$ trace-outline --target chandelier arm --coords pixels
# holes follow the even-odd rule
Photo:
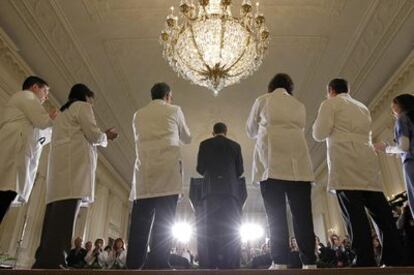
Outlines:
[[[176,51],[177,55],[180,59],[187,67],[193,71],[198,72],[196,73],[201,74],[205,73],[194,68],[185,61],[182,57],[178,51],[177,52]]]
[[[205,17],[205,19],[209,19],[208,12],[207,14],[206,6],[204,6],[202,7]]]
[[[204,59],[204,58],[199,47],[196,42],[195,38],[192,24],[190,24],[191,39],[193,43],[196,50],[197,50],[197,54],[198,54],[200,59],[202,62],[206,67],[206,68],[210,68],[209,67],[205,60]]]
[[[249,34],[249,37],[246,43],[246,45],[243,51],[236,61],[229,67],[226,69],[224,70],[227,72],[231,70],[242,58],[245,55],[246,51],[246,50],[250,44],[251,37]]]

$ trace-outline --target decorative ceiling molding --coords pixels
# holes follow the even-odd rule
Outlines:
[[[388,81],[375,98],[374,98],[369,106],[371,113],[373,121],[379,117],[383,111],[388,109],[390,105],[392,98],[397,95],[406,92],[413,92],[411,91],[404,91],[403,88],[408,82],[414,78],[414,49],[408,57],[399,68]]]
[[[47,55],[68,85],[72,85],[77,82],[91,83],[97,91],[102,99],[96,106],[97,109],[96,116],[101,125],[111,126],[114,125],[120,126],[124,124],[117,120],[117,117],[111,107],[110,101],[102,91],[104,90],[101,86],[102,82],[95,70],[93,69],[85,51],[83,50],[68,21],[61,8],[56,0],[44,1],[33,1],[24,0],[20,1],[10,1],[11,4],[42,47]],[[122,128],[118,127],[121,137],[119,141],[113,143],[112,146],[117,148],[124,156],[127,161],[134,163],[128,148],[134,148],[132,141],[129,137],[129,129]]]
[[[134,92],[132,88],[135,86],[131,84],[130,80],[127,75],[126,68],[120,63],[122,53],[116,42],[123,41],[127,43],[132,40],[138,40],[144,43],[150,41],[159,41],[155,38],[126,38],[124,39],[120,39],[108,40],[103,43],[106,56],[110,64],[115,76],[120,84],[123,88],[123,89],[130,99],[136,101],[135,96],[131,96]],[[134,106],[139,106],[137,102],[135,102]],[[161,52],[161,46],[160,49]]]
[[[179,0],[165,1],[165,6],[160,5],[160,8],[153,8],[153,5],[146,6],[146,2],[142,1],[132,1],[126,2],[102,0],[82,0],[83,3],[91,19],[99,23],[115,18],[122,18],[125,20],[130,20],[133,15],[134,18],[138,14],[142,14],[145,12],[158,13],[163,16],[171,4],[176,6],[179,4]],[[291,17],[294,13],[302,15],[306,14],[313,15],[327,15],[330,17],[340,16],[346,5],[346,1],[342,0],[314,0],[310,1],[304,0],[287,0],[283,1],[276,1],[261,3],[262,9],[271,14],[274,10],[278,14],[287,14]]]
[[[276,8],[278,12],[282,10],[290,13],[291,15],[293,9],[301,13],[311,13],[326,14],[332,17],[336,16],[340,16],[342,12],[346,5],[346,1],[340,0],[317,0],[319,1],[314,0],[310,1],[296,0],[286,0],[284,1],[274,1],[261,4],[262,7],[267,10],[270,8]]]
[[[395,0],[393,1],[375,1],[373,7],[375,12],[370,14],[370,18],[367,22],[363,32],[360,36],[358,41],[354,46],[351,55],[347,58],[346,62],[342,67],[340,71],[340,75],[348,79],[352,85],[352,95],[355,96],[360,92],[360,88],[376,64],[382,57],[385,51],[405,21],[410,15],[414,8],[414,2],[409,0]]]
[[[10,72],[17,82],[19,82],[28,76],[33,73],[29,67],[17,53],[18,50],[16,46],[4,31],[0,27],[0,62],[6,67],[8,72]],[[1,81],[2,85],[10,95],[15,92],[12,87],[11,87],[3,81]]]
[[[339,68],[337,75],[347,78],[350,82],[352,87],[352,96],[359,94],[359,89],[371,72],[375,65],[381,58],[389,44],[410,14],[414,8],[414,1],[410,0],[402,0],[388,1],[372,0],[366,13],[363,20],[355,32],[353,42],[348,46],[342,59],[343,63]],[[316,154],[322,149],[323,144],[314,142],[310,148],[310,153]],[[305,135],[310,137],[312,130],[310,126]]]
[[[304,99],[302,97],[306,92],[315,78],[320,72],[319,67],[321,59],[324,54],[329,41],[328,37],[315,37],[313,43],[309,45],[307,50],[314,53],[313,57],[307,68],[306,78],[303,80],[301,84],[298,88],[298,100]]]
[[[8,76],[11,76],[15,81],[13,82],[17,83],[17,87],[12,87],[10,79],[6,79],[4,75],[0,75],[0,87],[10,96],[14,93],[21,88],[21,83],[27,76],[35,74],[31,68],[27,64],[20,55],[17,47],[10,38],[4,31],[1,27],[0,29],[0,61],[3,66],[7,72]],[[51,94],[46,104],[51,104],[58,107],[57,100]]]
[[[83,0],[82,2],[92,21],[96,21],[96,22],[100,23],[103,21],[102,12],[98,10],[98,6],[95,0]]]

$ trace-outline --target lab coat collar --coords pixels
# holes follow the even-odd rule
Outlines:
[[[349,93],[339,93],[341,94],[337,94],[337,96],[349,98],[351,98],[351,97]]]
[[[278,88],[276,89],[271,93],[282,93],[286,95],[290,95],[287,91],[286,89],[282,88]]]
[[[167,104],[167,102],[161,99],[154,99],[156,100],[152,100],[151,103],[152,104],[161,104],[162,105]]]

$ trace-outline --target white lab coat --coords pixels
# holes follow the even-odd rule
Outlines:
[[[100,249],[99,254],[95,255],[95,248],[87,252],[87,253],[84,259],[88,267],[97,268],[106,268],[107,266],[108,256],[108,252],[103,250],[104,249]]]
[[[333,98],[327,99],[321,104],[317,118],[313,126],[313,136],[315,140],[321,142],[326,140],[327,146],[327,163],[329,171],[328,184],[328,191],[341,190],[356,190],[379,191],[383,190],[382,186],[379,180],[379,169],[377,156],[372,147],[371,134],[371,119],[370,112],[366,106],[360,102],[354,99],[348,94],[339,94]]]
[[[0,191],[15,191],[17,194],[14,204],[26,203],[29,198],[37,171],[38,163],[40,157],[42,146],[39,142],[39,138],[45,134],[47,141],[52,121],[38,98],[33,92],[25,90],[15,93],[10,99],[6,105],[0,125]],[[39,129],[49,129],[43,132]]]
[[[107,254],[106,265],[108,269],[110,269],[114,268],[118,268],[123,269],[121,268],[126,268],[126,260],[127,254],[126,250],[122,250],[117,256],[116,251],[112,250]]]
[[[185,121],[184,116],[179,106],[169,104],[162,100],[154,100],[146,106],[135,113],[133,119],[133,127],[136,149],[136,159],[130,196],[130,200],[173,195],[182,193],[182,183],[183,179],[182,166],[182,162],[180,148],[181,143],[187,144],[191,142],[191,135]]]
[[[107,147],[107,136],[97,127],[91,103],[76,101],[69,108],[61,112],[55,120],[50,149],[46,197],[47,203],[68,199],[81,199],[83,203],[90,203],[94,201],[95,185],[95,175],[97,163],[97,146]]]
[[[256,99],[249,116],[246,127],[248,136],[256,140],[254,152],[252,177],[254,183],[269,179],[267,178],[294,181],[314,181],[314,175],[308,147],[304,134],[304,130],[306,118],[306,111],[304,105],[292,96],[287,93],[285,89],[279,88]]]

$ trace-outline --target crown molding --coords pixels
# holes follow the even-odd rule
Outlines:
[[[404,91],[403,86],[410,80],[414,78],[414,48],[402,64],[396,71],[384,86],[379,92],[377,96],[373,99],[369,105],[371,112],[373,120],[377,119],[380,115],[383,110],[389,108],[389,105],[393,97],[399,94],[403,93],[414,92],[412,91]]]
[[[11,39],[0,26],[0,59],[1,63],[5,66],[7,71],[18,81],[25,78],[34,73],[29,67],[18,54],[18,49]],[[6,87],[9,89],[12,87]]]

